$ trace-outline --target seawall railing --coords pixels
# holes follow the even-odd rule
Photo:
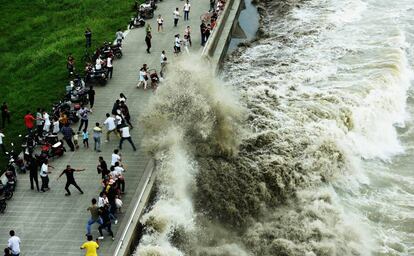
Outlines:
[[[221,67],[221,64],[227,52],[228,47],[231,37],[232,33],[236,26],[238,21],[238,16],[243,6],[243,0],[227,0],[225,5],[217,20],[216,25],[211,34],[202,52],[202,57],[210,64],[215,74],[218,74]]]
[[[130,216],[128,220],[123,228],[122,234],[117,244],[113,256],[128,256],[132,254],[135,249],[138,233],[139,221],[141,217],[144,212],[146,206],[156,178],[156,164],[155,160],[151,158],[151,159],[147,164],[144,173],[144,177],[145,177],[139,185],[134,196],[136,199],[135,204],[131,211],[125,215]]]

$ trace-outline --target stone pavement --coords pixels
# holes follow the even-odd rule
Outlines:
[[[12,200],[8,201],[8,206],[5,214],[0,215],[0,246],[1,252],[7,245],[9,229],[14,229],[22,241],[21,247],[23,256],[32,256],[83,255],[78,247],[84,242],[86,231],[85,227],[89,214],[86,209],[90,204],[92,198],[97,198],[98,194],[101,189],[100,178],[96,171],[98,156],[103,156],[109,165],[112,150],[117,147],[119,140],[114,138],[108,143],[102,143],[102,153],[93,152],[93,138],[89,139],[91,149],[84,149],[82,145],[76,152],[66,152],[64,156],[49,163],[56,168],[49,174],[51,191],[40,193],[30,190],[28,174],[18,176],[17,190]],[[128,142],[124,142],[122,154],[123,162],[127,164],[126,181],[126,192],[123,197],[124,207],[123,212],[127,212],[127,208],[134,205],[134,194],[142,177],[145,166],[149,159],[139,146],[142,139],[138,117],[146,106],[150,97],[155,96],[151,89],[145,90],[136,88],[139,67],[146,62],[150,68],[160,69],[160,56],[162,49],[166,51],[169,63],[173,65],[175,58],[186,58],[185,54],[179,57],[173,55],[174,35],[179,33],[182,39],[185,26],[189,25],[193,28],[192,35],[193,45],[190,52],[199,54],[201,52],[199,27],[200,23],[200,16],[209,9],[209,0],[192,3],[189,21],[184,21],[181,16],[177,29],[173,27],[173,19],[172,14],[176,7],[180,8],[181,15],[184,2],[179,0],[165,0],[158,5],[154,18],[146,21],[152,25],[152,45],[151,54],[146,54],[145,35],[145,28],[139,28],[129,31],[123,45],[124,58],[114,61],[114,74],[112,79],[105,87],[95,86],[96,94],[94,112],[90,115],[89,128],[90,133],[96,121],[102,123],[105,119],[105,113],[110,112],[114,102],[122,91],[128,97],[127,104],[130,110],[134,127],[131,134],[138,150],[134,153]],[[74,186],[69,187],[72,193],[71,197],[64,197],[66,177],[62,177],[57,181],[57,177],[68,163],[74,168],[86,168],[85,172],[75,173],[75,178],[80,187],[84,190],[85,194],[80,195]],[[128,216],[121,215],[119,225],[113,225],[113,230],[116,235],[114,243],[107,235],[102,243],[99,255],[108,256],[112,254]],[[156,18],[161,13],[164,19],[164,33],[157,33]],[[92,234],[97,237],[97,223],[92,228]],[[125,16],[127,22],[129,17]]]

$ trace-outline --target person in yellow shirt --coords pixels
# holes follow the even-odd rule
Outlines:
[[[93,240],[93,239],[92,235],[87,235],[87,239],[88,241],[82,244],[80,248],[81,249],[85,249],[86,251],[85,256],[98,256],[97,251],[98,248],[99,250],[99,245],[98,240],[97,238],[96,242],[91,240]]]

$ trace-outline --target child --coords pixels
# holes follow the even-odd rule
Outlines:
[[[82,133],[83,139],[83,143],[84,147],[89,148],[89,144],[88,140],[89,138],[89,134],[87,130],[85,129],[84,128]]]
[[[101,152],[100,148],[101,140],[102,130],[99,123],[97,122],[95,127],[93,129],[94,148],[95,151],[100,152]]]

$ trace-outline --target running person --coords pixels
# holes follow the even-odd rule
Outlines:
[[[138,88],[143,84],[144,88],[144,90],[146,90],[148,77],[147,76],[146,68],[144,67],[142,67],[139,72],[139,81],[137,85],[137,89]]]
[[[85,249],[85,256],[97,256],[97,249],[99,249],[99,244],[98,240],[94,241],[92,235],[88,234],[87,237],[87,242],[83,243],[80,247],[81,251],[83,249]]]
[[[100,208],[100,216],[102,220],[103,224],[101,224],[98,228],[98,230],[100,234],[100,239],[102,239],[104,238],[102,230],[105,229],[107,230],[109,234],[112,238],[113,241],[114,239],[115,241],[113,232],[111,228],[111,214],[109,210],[109,206],[106,204],[105,204],[101,207]]]
[[[65,187],[65,190],[68,192],[64,195],[66,196],[70,196],[71,194],[69,188],[70,185],[74,185],[79,191],[82,195],[84,193],[80,187],[77,184],[74,178],[74,172],[86,171],[84,170],[86,169],[74,169],[69,165],[67,165],[66,169],[62,171],[62,172],[57,179],[57,180],[64,174],[66,174],[67,180]]]

